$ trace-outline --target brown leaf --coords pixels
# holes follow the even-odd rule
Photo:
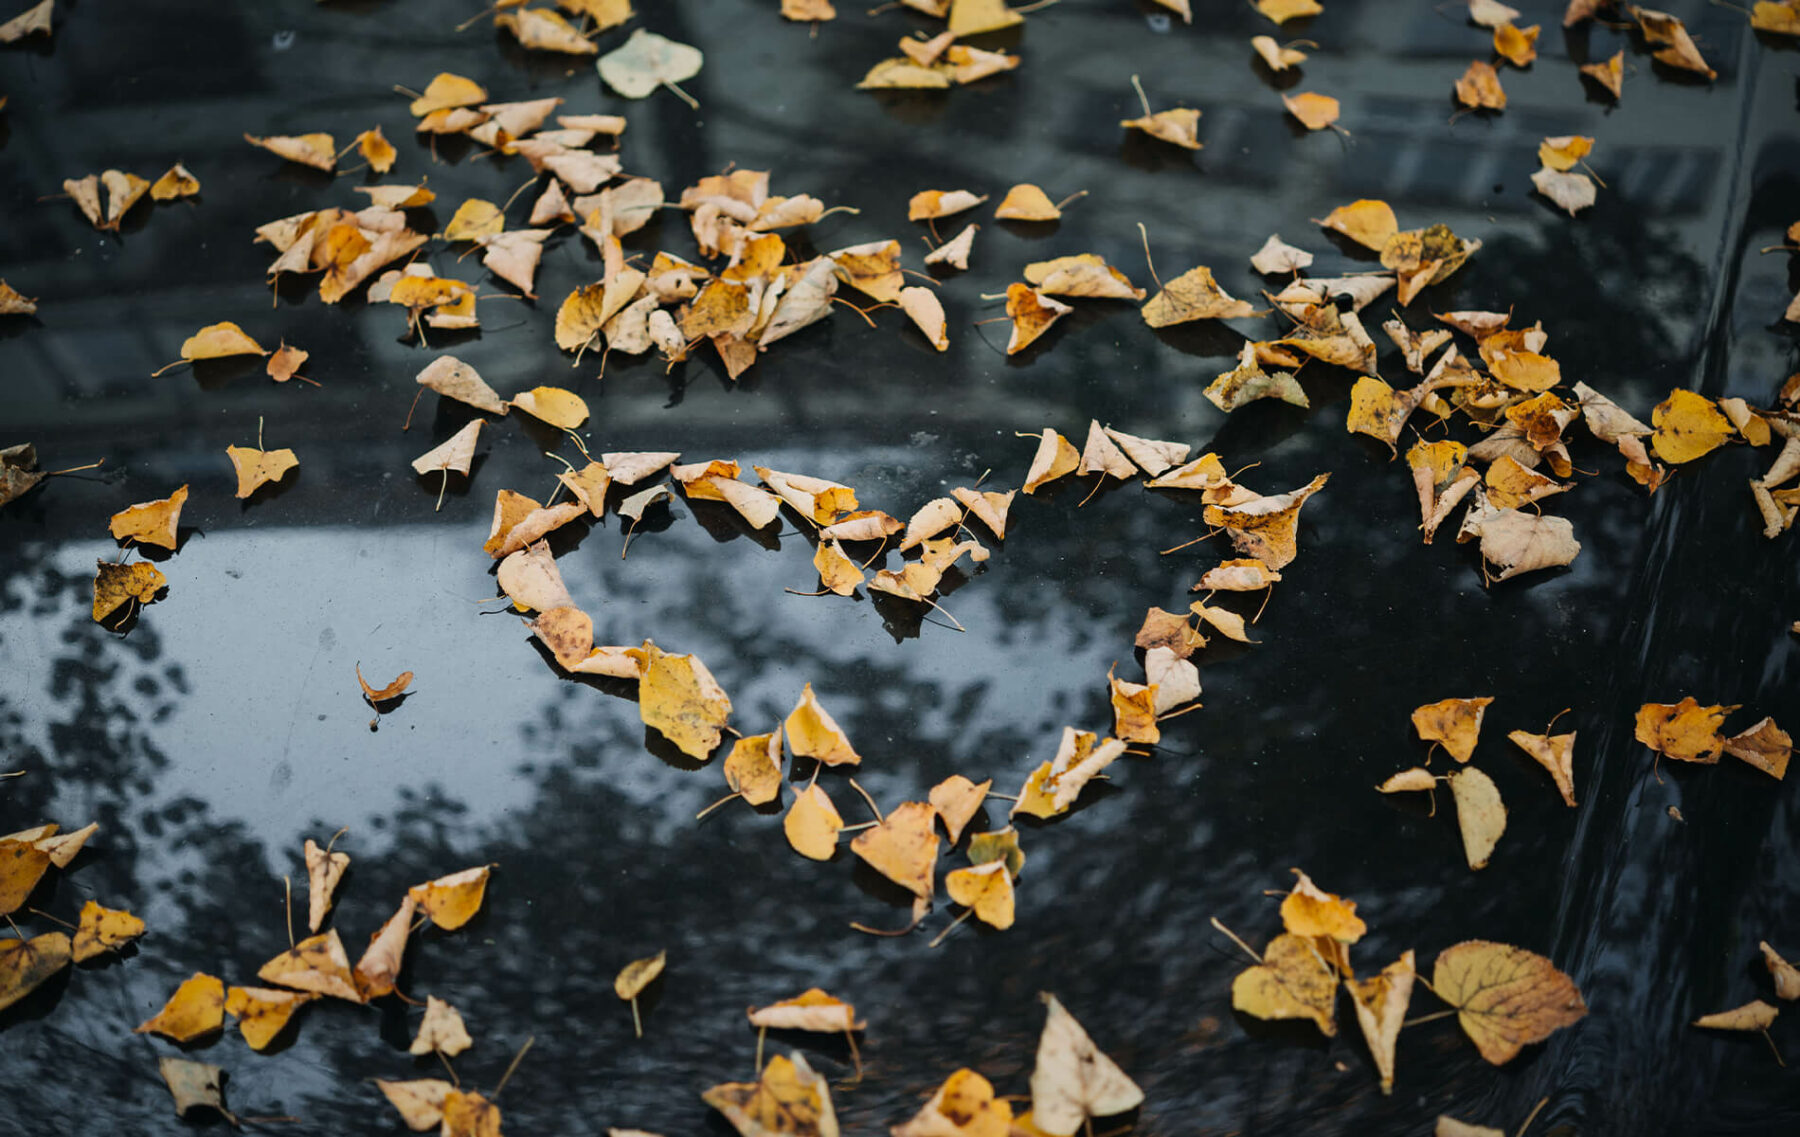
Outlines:
[[[1510,1060],[1526,1045],[1543,1040],[1556,1030],[1576,1023],[1588,1012],[1576,985],[1544,957],[1524,949],[1489,941],[1473,940],[1454,945],[1437,955],[1431,986],[1440,999],[1457,1009],[1459,1021],[1487,1061],[1498,1066]]]

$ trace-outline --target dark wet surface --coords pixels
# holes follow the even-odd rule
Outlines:
[[[1450,84],[1487,43],[1451,6],[1348,3],[1285,29],[1221,4],[1193,30],[1133,4],[1066,1],[992,41],[1025,56],[1018,72],[946,94],[860,94],[850,85],[922,18],[852,8],[813,35],[757,2],[640,3],[642,24],[706,50],[698,116],[667,94],[630,104],[602,92],[588,61],[525,55],[447,3],[107,4],[59,4],[55,40],[0,49],[0,272],[43,310],[0,324],[0,444],[33,440],[49,469],[106,458],[102,471],[55,479],[0,513],[0,766],[0,828],[100,820],[100,836],[32,905],[69,919],[89,897],[143,914],[152,931],[126,959],[81,967],[0,1016],[0,1111],[27,1132],[179,1132],[154,1060],[179,1048],[129,1032],[195,969],[242,981],[285,944],[282,874],[300,874],[300,842],[347,826],[351,868],[334,919],[354,955],[408,885],[476,863],[498,863],[484,913],[460,932],[416,936],[403,987],[457,1004],[478,1041],[455,1065],[466,1084],[490,1087],[528,1036],[537,1040],[502,1099],[508,1133],[726,1132],[697,1091],[753,1071],[744,1008],[821,984],[867,1016],[864,1081],[835,1091],[847,1132],[882,1132],[964,1063],[1023,1095],[1041,1015],[1035,993],[1053,989],[1146,1091],[1141,1134],[1426,1134],[1439,1111],[1512,1130],[1545,1095],[1535,1134],[1780,1134],[1800,1127],[1800,1082],[1758,1040],[1690,1030],[1694,1015],[1771,995],[1757,940],[1800,951],[1793,789],[1737,763],[1654,773],[1630,726],[1637,704],[1693,696],[1792,719],[1800,593],[1791,537],[1765,542],[1744,485],[1771,453],[1723,449],[1648,498],[1578,429],[1579,489],[1554,501],[1584,545],[1572,568],[1484,589],[1470,546],[1421,543],[1406,469],[1342,426],[1351,376],[1309,366],[1310,411],[1261,402],[1224,418],[1199,393],[1263,320],[1149,332],[1128,305],[1084,303],[1034,350],[1008,360],[994,294],[1030,259],[1097,251],[1141,281],[1140,220],[1167,275],[1204,262],[1240,297],[1260,286],[1245,261],[1271,231],[1318,253],[1321,274],[1371,267],[1308,222],[1356,196],[1387,198],[1406,227],[1444,221],[1486,248],[1407,311],[1508,307],[1545,325],[1562,367],[1642,416],[1674,385],[1765,403],[1796,363],[1789,257],[1761,254],[1800,213],[1795,53],[1722,7],[1677,3],[1720,79],[1688,83],[1603,25],[1565,34],[1547,5],[1538,63],[1505,72],[1507,112],[1451,119]],[[1200,655],[1206,702],[1059,822],[1027,825],[1018,925],[948,938],[869,939],[847,924],[901,925],[906,907],[846,850],[822,866],[788,850],[777,817],[734,804],[696,825],[723,779],[649,746],[628,684],[563,680],[511,615],[482,614],[496,588],[481,544],[496,489],[548,494],[556,467],[518,415],[491,424],[466,490],[414,477],[407,463],[470,416],[429,396],[403,434],[415,372],[449,349],[505,393],[546,382],[573,385],[594,407],[593,450],[674,449],[840,479],[897,515],[982,474],[1016,487],[1043,425],[1080,439],[1088,418],[1213,450],[1268,493],[1333,474],[1303,516],[1300,554],[1245,647],[1218,640]],[[244,145],[240,134],[383,128],[402,153],[390,182],[429,176],[438,228],[465,196],[505,199],[529,167],[414,143],[403,97],[443,69],[477,78],[496,100],[562,94],[566,111],[626,113],[625,167],[676,188],[730,164],[773,171],[773,189],[860,208],[811,227],[816,248],[899,236],[912,266],[925,249],[903,206],[918,188],[1089,190],[1058,226],[982,225],[971,271],[944,280],[953,348],[938,357],[890,311],[873,331],[847,310],[774,348],[735,386],[711,360],[568,365],[549,343],[557,300],[601,271],[590,244],[565,231],[547,250],[536,303],[484,300],[482,333],[404,343],[401,311],[285,287],[271,310],[255,224],[353,198],[348,186]],[[889,806],[958,771],[1011,792],[1069,725],[1106,729],[1106,668],[1137,675],[1130,640],[1148,605],[1177,608],[1220,544],[1159,556],[1204,529],[1192,499],[1123,485],[1093,497],[1073,481],[1015,505],[1013,535],[943,600],[967,634],[905,604],[809,598],[811,549],[790,518],[760,538],[716,506],[680,502],[621,557],[618,519],[556,537],[564,577],[606,641],[698,652],[730,693],[743,731],[769,730],[809,679],[867,758],[858,781]],[[1544,951],[1579,982],[1593,1013],[1497,1071],[1446,1021],[1402,1034],[1397,1091],[1385,1099],[1346,1008],[1337,1038],[1233,1015],[1228,985],[1243,962],[1207,918],[1266,942],[1291,865],[1361,903],[1360,967],[1481,937]],[[419,1012],[314,1004],[268,1056],[228,1034],[193,1054],[228,1067],[232,1106],[297,1134],[401,1132],[368,1079],[442,1073],[404,1052]],[[1424,755],[1406,720],[1423,701],[1494,694],[1478,759],[1512,809],[1491,867],[1466,868],[1446,798],[1437,817],[1369,787]],[[118,636],[88,619],[89,584],[112,511],[192,485],[167,595]],[[152,177],[179,158],[205,183],[198,201],[138,206],[118,236],[95,233],[57,192],[61,179],[116,165]],[[314,389],[230,361],[148,378],[197,326],[224,319],[310,349]],[[1298,86],[1339,96],[1352,140],[1295,131],[1246,42],[1261,32],[1321,42]],[[1539,138],[1595,134],[1600,203],[1574,221],[1529,192]],[[1578,736],[1575,811],[1503,737],[1562,710]],[[1136,71],[1157,104],[1204,108],[1198,156],[1121,135]],[[266,443],[300,456],[289,482],[238,503],[225,446],[252,443],[261,418]],[[639,1042],[610,982],[624,961],[668,948]],[[372,731],[352,667],[378,681],[414,669],[414,691]],[[1597,101],[1572,67],[1627,48],[1620,107]],[[693,248],[673,212],[626,242],[629,251]],[[792,1038],[835,1079],[851,1074],[841,1043]],[[843,811],[861,811],[841,776],[826,777]],[[1792,1058],[1800,1038],[1785,1017],[1772,1033]]]

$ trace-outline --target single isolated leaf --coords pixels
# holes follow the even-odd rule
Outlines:
[[[1052,221],[1061,218],[1061,209],[1050,200],[1042,188],[1032,183],[1020,183],[1009,189],[1002,202],[996,207],[995,216],[996,220],[1012,220],[1036,222]]]
[[[617,94],[629,98],[645,98],[664,84],[673,87],[701,71],[704,59],[702,51],[639,28],[622,46],[600,57],[596,64],[600,76]]]
[[[1009,825],[1004,829],[972,835],[967,851],[967,856],[972,864],[978,865],[999,861],[1004,862],[1012,876],[1018,877],[1027,858],[1019,844],[1017,829]]]
[[[1477,743],[1486,707],[1494,701],[1492,697],[1473,698],[1452,698],[1418,707],[1412,713],[1412,721],[1421,739],[1429,743],[1440,743],[1458,763],[1468,763]]]
[[[633,1000],[665,970],[667,951],[659,951],[656,955],[631,961],[615,976],[614,989],[617,997],[626,1001]]]
[[[159,546],[173,551],[177,544],[177,530],[181,511],[188,497],[188,487],[184,484],[167,498],[133,505],[113,515],[110,521],[109,530],[115,539]]]
[[[221,980],[208,974],[197,972],[181,985],[157,1014],[134,1028],[134,1033],[156,1032],[178,1042],[186,1042],[220,1029],[223,1023],[225,1004],[225,989]],[[65,941],[62,952],[66,962],[69,952]]]
[[[1573,537],[1573,525],[1565,518],[1493,508],[1479,492],[1458,533],[1459,543],[1478,536],[1483,560],[1499,567],[1492,580],[1504,580],[1524,572],[1569,565],[1580,551],[1582,545]]]
[[[1492,65],[1484,61],[1475,61],[1470,64],[1463,76],[1456,81],[1454,90],[1457,99],[1464,107],[1497,110],[1505,109],[1507,99],[1496,71]]]
[[[923,286],[911,286],[902,289],[899,295],[899,303],[902,309],[936,350],[941,352],[947,350],[949,343],[946,331],[946,317],[941,303],[933,290]]]
[[[1272,71],[1279,73],[1304,62],[1308,54],[1294,48],[1281,45],[1272,37],[1267,35],[1253,36],[1250,42],[1254,51]]]
[[[1383,201],[1372,199],[1363,199],[1335,209],[1317,224],[1341,234],[1377,253],[1381,252],[1399,231],[1396,217],[1391,207]]]
[[[971,223],[955,236],[924,257],[924,263],[928,265],[946,265],[959,270],[966,270],[974,236],[980,225]]]
[[[254,1050],[262,1051],[280,1034],[299,1007],[318,998],[317,994],[276,989],[232,986],[226,992],[225,1010],[238,1020],[239,1029],[247,1044]]]
[[[403,962],[406,944],[410,934],[416,905],[410,894],[402,902],[395,914],[386,921],[371,938],[369,946],[355,966],[353,974],[357,987],[364,997],[370,1000],[394,993]]]
[[[1573,172],[1561,172],[1545,167],[1533,173],[1531,179],[1537,192],[1548,198],[1571,216],[1593,205],[1597,198],[1597,191],[1591,178],[1585,174]]]
[[[409,1048],[409,1053],[416,1056],[429,1055],[435,1051],[447,1057],[454,1057],[472,1047],[472,1040],[458,1011],[446,1001],[431,995],[427,1001],[427,1008],[416,1035]]]
[[[480,910],[492,866],[478,866],[411,887],[406,894],[431,921],[444,930],[453,930],[466,924]]]
[[[1708,764],[1717,762],[1726,741],[1717,731],[1736,706],[1703,706],[1690,696],[1675,704],[1645,703],[1637,712],[1635,723],[1635,738],[1651,749],[1677,760]]]
[[[760,1007],[747,1008],[749,1024],[762,1029],[797,1030],[820,1033],[840,1033],[865,1030],[866,1022],[857,1018],[852,1005],[830,995],[820,988],[814,987],[795,997]]]
[[[1536,44],[1541,28],[1537,25],[1521,29],[1509,21],[1495,27],[1493,38],[1494,51],[1514,66],[1520,68],[1528,67],[1537,57]]]
[[[1153,113],[1148,111],[1137,119],[1120,120],[1120,125],[1128,129],[1136,129],[1151,137],[1190,150],[1200,150],[1204,145],[1198,140],[1197,129],[1202,112],[1198,109],[1179,107]]]
[[[1616,102],[1622,95],[1623,69],[1623,51],[1620,50],[1604,61],[1579,66],[1579,72],[1584,77],[1590,79],[1607,91]]]
[[[1766,941],[1761,941],[1759,946],[1774,983],[1777,997],[1786,1001],[1793,1001],[1800,998],[1800,970],[1786,960]]]
[[[723,773],[729,788],[751,805],[762,805],[779,797],[781,783],[782,739],[780,730],[767,734],[750,736],[736,740],[723,763]]]
[[[1705,1015],[1693,1021],[1692,1025],[1697,1027],[1738,1031],[1764,1031],[1775,1021],[1780,1011],[1776,1008],[1760,999],[1736,1008]]]
[[[928,220],[951,215],[968,210],[988,200],[987,195],[977,195],[970,190],[925,190],[915,194],[910,198],[908,208],[908,221]]]
[[[247,133],[243,135],[245,142],[268,150],[287,160],[328,172],[335,170],[338,150],[332,134],[319,132],[296,136],[254,136]]]
[[[1506,825],[1507,813],[1496,786],[1490,778],[1478,768],[1466,767],[1451,772],[1448,777],[1456,807],[1466,858],[1472,870],[1485,868]]]
[[[1576,806],[1572,769],[1572,755],[1576,732],[1552,736],[1515,730],[1507,736],[1550,773],[1565,803],[1572,808]]]
[[[718,745],[731,711],[731,701],[698,656],[666,653],[648,644],[639,685],[640,716],[645,725],[658,731],[681,752],[704,762]]]
[[[397,698],[404,694],[412,681],[414,673],[410,671],[403,672],[394,680],[385,686],[377,688],[367,682],[360,673],[360,664],[355,669],[357,678],[366,699],[373,705]]]
[[[950,0],[948,18],[948,30],[959,39],[995,31],[1024,22],[1025,16],[1007,7],[1005,0]]]
[[[1261,1019],[1310,1019],[1328,1038],[1336,1033],[1334,1010],[1338,973],[1310,939],[1285,933],[1271,940],[1260,962],[1237,975],[1232,984],[1233,1008]]]
[[[155,201],[165,201],[199,194],[201,187],[200,181],[180,163],[176,163],[150,186],[149,193]]]
[[[784,722],[783,731],[788,751],[797,757],[810,757],[827,766],[858,765],[862,760],[835,719],[821,706],[808,681],[799,700]]]
[[[1335,124],[1340,114],[1340,104],[1336,98],[1312,92],[1301,92],[1291,95],[1283,93],[1282,99],[1289,112],[1310,131],[1317,131]]]
[[[1772,718],[1766,716],[1750,728],[1723,740],[1724,751],[1779,779],[1783,778],[1792,754],[1792,740],[1790,735],[1775,724]]]
[[[238,485],[235,497],[241,500],[248,498],[264,485],[280,481],[299,464],[293,449],[285,448],[271,451],[241,446],[229,446],[226,450],[236,472]]]
[[[1325,9],[1317,0],[1255,0],[1253,7],[1261,14],[1277,24],[1282,24],[1292,19],[1308,17],[1319,14]]]
[[[164,1056],[159,1059],[159,1071],[170,1091],[177,1116],[184,1117],[195,1108],[211,1108],[236,1127],[238,1120],[225,1106],[223,1096],[223,1069],[218,1066],[178,1057]]]
[[[146,604],[153,602],[157,593],[167,585],[166,576],[153,564],[144,561],[128,564],[99,561],[93,587],[92,615],[95,622],[101,622],[130,601]]]
[[[109,951],[116,950],[145,933],[145,922],[128,911],[109,909],[92,900],[87,900],[81,911],[78,928],[73,940],[73,962],[81,962]]]
[[[26,297],[0,279],[0,315],[28,315],[35,314],[37,310],[37,299]],[[0,497],[0,503],[11,499]],[[928,256],[927,263],[933,263]],[[965,264],[958,267],[966,267]]]
[[[551,51],[574,55],[595,54],[599,49],[586,38],[578,28],[558,13],[548,9],[520,8],[514,11],[499,12],[494,18],[494,26],[509,30],[525,49]]]
[[[1308,267],[1314,262],[1313,254],[1283,242],[1278,234],[1272,234],[1250,259],[1251,266],[1259,273],[1272,274],[1295,272]]]
[[[1588,1012],[1577,986],[1545,957],[1524,949],[1490,941],[1470,940],[1441,951],[1434,964],[1432,988],[1439,998],[1457,1010],[1459,1022],[1488,1063],[1501,1066],[1527,1045],[1543,1040],[1556,1030],[1576,1023]]]
[[[0,24],[0,43],[14,43],[28,35],[39,34],[49,37],[53,33],[52,20],[55,0],[41,0],[41,2],[26,9],[18,15]]]
[[[750,1083],[723,1083],[703,1092],[702,1100],[722,1113],[742,1137],[838,1137],[839,1130],[826,1079],[813,1071],[799,1052],[790,1056],[774,1055],[763,1069],[758,1081]]]
[[[432,472],[455,472],[466,477],[469,473],[480,430],[484,423],[482,419],[473,419],[442,443],[416,458],[411,464],[416,473],[423,475]],[[572,475],[559,475],[559,479],[569,479]]]
[[[1032,1124],[1043,1133],[1058,1137],[1071,1137],[1091,1118],[1112,1116],[1135,1108],[1144,1100],[1140,1087],[1109,1057],[1099,1050],[1082,1026],[1051,993],[1042,994],[1048,1014],[1037,1048],[1036,1062],[1030,1082]]]
[[[473,1091],[459,1091],[454,1089],[445,1094],[442,1107],[441,1137],[501,1137],[501,1115],[498,1107],[482,1095]]]

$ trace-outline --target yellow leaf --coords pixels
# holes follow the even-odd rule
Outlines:
[[[652,982],[661,975],[665,968],[667,953],[665,949],[653,956],[635,960],[627,964],[616,976],[614,984],[615,993],[621,1000],[632,1001]]]
[[[358,134],[355,141],[359,154],[368,164],[371,170],[378,174],[385,174],[390,171],[397,157],[397,150],[384,136],[379,126]]]
[[[180,351],[181,358],[190,361],[242,354],[266,355],[270,353],[234,323],[225,321],[202,328],[183,342]]]
[[[1494,701],[1492,697],[1452,698],[1418,707],[1412,713],[1412,721],[1419,736],[1424,741],[1442,744],[1447,752],[1459,763],[1468,763],[1476,746],[1486,707]]]
[[[702,1099],[725,1116],[742,1137],[838,1137],[839,1130],[826,1079],[814,1072],[798,1052],[791,1057],[776,1055],[765,1066],[757,1082],[719,1084],[702,1093]]]
[[[313,992],[361,1004],[367,1001],[358,986],[336,929],[300,941],[291,949],[276,956],[261,967],[257,973],[259,978],[299,990]]]
[[[1735,706],[1703,706],[1691,697],[1685,697],[1677,704],[1645,703],[1636,714],[1635,738],[1650,748],[1677,760],[1708,764],[1717,762],[1726,741],[1717,732],[1727,715],[1736,710]]]
[[[1022,283],[1009,284],[1006,295],[1006,315],[1012,322],[1012,328],[1005,354],[1012,355],[1024,349],[1039,338],[1063,316],[1071,312],[1072,308]]]
[[[0,939],[0,1010],[12,1005],[71,962],[71,944],[68,936],[61,932],[51,932],[28,939],[17,937]]]
[[[517,395],[512,399],[510,405],[542,421],[565,430],[573,430],[588,420],[590,411],[585,401],[573,393],[561,388],[541,386]]]
[[[1119,740],[1154,745],[1160,740],[1160,731],[1156,724],[1156,687],[1125,681],[1109,675],[1110,700],[1114,716],[1114,734]]]
[[[382,997],[395,991],[398,974],[402,968],[406,944],[410,934],[416,903],[409,894],[403,900],[398,910],[372,936],[368,947],[355,966],[353,975],[357,988],[366,1000]]]
[[[1623,66],[1623,52],[1621,49],[1605,61],[1580,66],[1579,70],[1582,75],[1591,79],[1608,91],[1615,101],[1622,96]]]
[[[1025,16],[1007,7],[1005,0],[952,0],[948,17],[948,30],[959,38],[979,35],[1023,23]]]
[[[819,542],[812,562],[820,575],[822,587],[838,595],[851,596],[866,577],[859,564],[845,554],[837,541],[833,539]]]
[[[452,1090],[445,1094],[442,1105],[441,1137],[501,1137],[501,1116],[499,1108],[477,1092]]]
[[[1355,915],[1356,903],[1319,889],[1305,873],[1298,869],[1292,869],[1298,880],[1294,888],[1284,899],[1280,907],[1280,914],[1288,934],[1306,938],[1326,936],[1346,945],[1356,943],[1367,931],[1365,922]]]
[[[1398,223],[1392,208],[1382,200],[1362,199],[1334,209],[1327,217],[1316,222],[1323,227],[1338,232],[1378,254],[1398,232]]]
[[[435,925],[446,930],[453,930],[466,924],[482,906],[491,866],[478,866],[411,887],[406,894]]]
[[[1317,476],[1305,486],[1283,494],[1257,497],[1230,506],[1208,505],[1203,514],[1206,524],[1225,527],[1239,552],[1259,560],[1272,569],[1285,568],[1297,555],[1297,529],[1299,513],[1308,498],[1324,487],[1330,475],[1326,473]]]
[[[1767,716],[1749,728],[1723,741],[1724,751],[1779,779],[1783,778],[1792,754],[1792,740],[1790,735],[1774,723],[1773,719]]]
[[[860,764],[861,758],[835,720],[819,703],[810,683],[806,683],[800,699],[783,724],[786,746],[795,757],[811,757],[828,766]]]
[[[1766,941],[1761,941],[1759,946],[1774,983],[1777,996],[1781,999],[1789,1001],[1800,999],[1800,970],[1786,960]]]
[[[980,810],[992,783],[992,778],[976,784],[958,773],[933,786],[928,795],[930,803],[943,823],[953,846],[958,841],[964,829]]]
[[[1705,1028],[1741,1031],[1763,1031],[1773,1024],[1779,1013],[1777,1008],[1760,999],[1736,1008],[1705,1015],[1694,1021],[1692,1025]]]
[[[185,1042],[217,1030],[222,1026],[225,1006],[224,984],[217,977],[197,972],[178,988],[159,1013],[135,1028],[134,1033],[157,1032],[177,1042]],[[63,949],[65,957],[68,950],[66,944]]]
[[[781,779],[782,736],[779,730],[771,733],[745,737],[735,741],[723,764],[723,773],[729,788],[751,805],[762,805],[779,797]]]
[[[424,1079],[401,1081],[385,1081],[376,1079],[375,1084],[395,1107],[408,1127],[416,1131],[423,1131],[439,1127],[443,1119],[443,1108],[446,1096],[454,1090],[452,1083],[439,1079]]]
[[[499,207],[484,199],[472,198],[464,201],[458,208],[447,225],[443,234],[444,239],[450,241],[477,241],[484,237],[500,234],[505,228],[505,219]]]
[[[1456,99],[1466,107],[1499,110],[1506,106],[1507,97],[1500,84],[1498,74],[1491,64],[1481,61],[1475,61],[1470,64],[1463,76],[1456,81],[1454,88]]]
[[[1034,494],[1036,489],[1075,470],[1080,462],[1080,454],[1067,439],[1052,429],[1046,428],[1041,432],[1039,444],[1023,485],[1023,493]]]
[[[1653,409],[1651,445],[1658,457],[1672,464],[1684,463],[1700,457],[1722,445],[1734,433],[1730,422],[1711,401],[1691,391],[1676,388],[1669,397]]]
[[[1310,939],[1285,933],[1271,940],[1260,963],[1241,972],[1232,983],[1233,1007],[1260,1019],[1310,1018],[1328,1036],[1335,1035],[1334,1004],[1338,978],[1336,970],[1319,953]]]
[[[805,857],[820,861],[830,860],[835,852],[838,834],[844,823],[834,805],[821,787],[814,784],[797,794],[784,819],[784,832],[791,846]]]
[[[260,1051],[266,1048],[283,1029],[300,1006],[319,998],[316,994],[266,988],[255,988],[232,986],[226,992],[224,1009],[238,1020],[240,1032],[251,1049]]]
[[[892,1137],[1007,1137],[1014,1133],[1012,1108],[1008,1101],[995,1096],[991,1083],[974,1070],[963,1068],[952,1073],[913,1119],[892,1129]]]
[[[1398,961],[1385,967],[1377,976],[1364,980],[1349,980],[1346,985],[1352,996],[1357,1019],[1376,1064],[1384,1094],[1391,1093],[1395,1075],[1395,1053],[1398,1034],[1403,1024],[1416,975],[1413,950],[1406,950]]]
[[[995,212],[996,219],[1028,221],[1038,222],[1055,220],[1061,217],[1061,211],[1048,197],[1043,188],[1031,183],[1019,183],[1008,190]]]
[[[176,1113],[184,1117],[195,1107],[210,1109],[217,1112],[235,1127],[240,1121],[225,1107],[223,1097],[223,1070],[218,1066],[191,1060],[164,1055],[158,1062],[159,1071],[170,1091]]]
[[[1096,745],[1097,739],[1093,733],[1065,727],[1055,757],[1041,765],[1029,775],[1011,812],[1047,818],[1063,813],[1072,805],[1088,782],[1124,753],[1125,744],[1117,739],[1108,739]]]
[[[1579,1021],[1588,1011],[1575,984],[1544,957],[1524,949],[1488,941],[1472,940],[1454,945],[1440,953],[1435,962],[1431,986],[1438,997],[1458,1011],[1459,1022],[1487,1061],[1498,1066],[1513,1058],[1525,1045],[1543,1040],[1558,1029]]]
[[[327,172],[335,170],[337,149],[333,135],[326,133],[319,132],[296,136],[253,136],[247,133],[243,135],[246,142],[268,150],[285,159]]]
[[[145,933],[145,922],[128,911],[108,909],[89,899],[81,911],[78,929],[73,940],[73,962],[81,962],[122,946]]]
[[[372,706],[396,698],[404,694],[415,675],[410,671],[403,672],[390,683],[380,688],[376,688],[364,679],[358,663],[355,668],[356,676],[366,698]]]
[[[1594,140],[1591,136],[1565,136],[1547,137],[1539,144],[1538,155],[1542,165],[1556,171],[1570,170],[1592,151]]]
[[[1573,784],[1572,765],[1572,751],[1576,736],[1575,732],[1553,736],[1535,734],[1515,729],[1507,736],[1550,773],[1565,803],[1572,808],[1576,806]]]
[[[154,200],[163,201],[194,195],[200,192],[201,185],[198,179],[180,163],[176,163],[150,186],[149,192]]]
[[[645,725],[652,727],[683,753],[704,762],[716,747],[731,711],[731,701],[697,656],[666,653],[647,643],[639,686],[640,716]]]
[[[941,839],[935,829],[936,812],[930,804],[918,802],[905,802],[889,812],[875,827],[859,832],[851,843],[851,851],[890,880],[924,900],[929,900],[933,894],[936,863]]]
[[[452,73],[444,72],[434,76],[422,94],[409,105],[409,112],[416,117],[421,117],[437,110],[480,104],[488,99],[487,89],[472,80]]]
[[[583,36],[581,32],[563,16],[549,9],[520,8],[514,11],[502,11],[494,17],[494,26],[511,31],[522,47],[532,50],[542,50],[574,55],[598,54],[598,47]],[[616,90],[620,85],[609,78]]]
[[[1339,101],[1335,98],[1312,92],[1302,92],[1292,95],[1283,94],[1282,99],[1289,112],[1310,131],[1321,130],[1335,123],[1340,115]]]
[[[1202,319],[1226,319],[1253,316],[1256,310],[1248,302],[1232,298],[1221,289],[1207,266],[1198,266],[1165,283],[1160,291],[1143,305],[1141,313],[1147,325],[1155,329]]]
[[[1026,860],[1026,855],[1019,845],[1017,830],[1010,825],[1004,829],[972,835],[966,854],[973,865],[980,865],[998,861],[1006,864],[1010,874],[1016,878],[1020,873]]]
[[[952,901],[972,909],[979,920],[998,929],[1010,928],[1015,920],[1013,878],[1004,861],[994,861],[980,866],[953,870],[945,878],[946,890]]]
[[[93,620],[100,622],[131,600],[146,604],[153,602],[157,592],[167,585],[166,577],[155,565],[148,562],[125,564],[99,561],[93,588]]]
[[[310,932],[318,931],[331,904],[335,890],[350,862],[350,856],[320,847],[309,837],[302,848],[308,875],[308,924]]]
[[[1495,28],[1493,36],[1494,51],[1516,67],[1525,68],[1537,57],[1536,44],[1541,28],[1536,25],[1522,29],[1517,27],[1509,21]]]
[[[1258,12],[1277,24],[1282,24],[1292,19],[1312,16],[1323,12],[1323,6],[1316,0],[1256,0],[1254,6]]]
[[[967,190],[927,190],[914,194],[908,201],[908,220],[929,220],[965,211],[988,200],[987,195],[979,195]]]
[[[264,485],[282,480],[287,473],[298,467],[298,460],[293,450],[286,448],[270,451],[240,446],[228,446],[227,452],[236,472],[238,485],[235,497],[241,500],[249,497]]]

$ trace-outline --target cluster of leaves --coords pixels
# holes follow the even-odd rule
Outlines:
[[[74,937],[58,930],[27,937],[13,921],[50,869],[66,870],[99,827],[97,822],[65,834],[56,823],[47,823],[0,837],[0,913],[14,929],[15,937],[0,940],[0,1010],[14,1004],[64,968],[125,947],[145,931],[144,922],[126,910],[110,909],[91,899],[84,904],[76,924],[68,924],[45,912],[29,911],[70,928]]]

